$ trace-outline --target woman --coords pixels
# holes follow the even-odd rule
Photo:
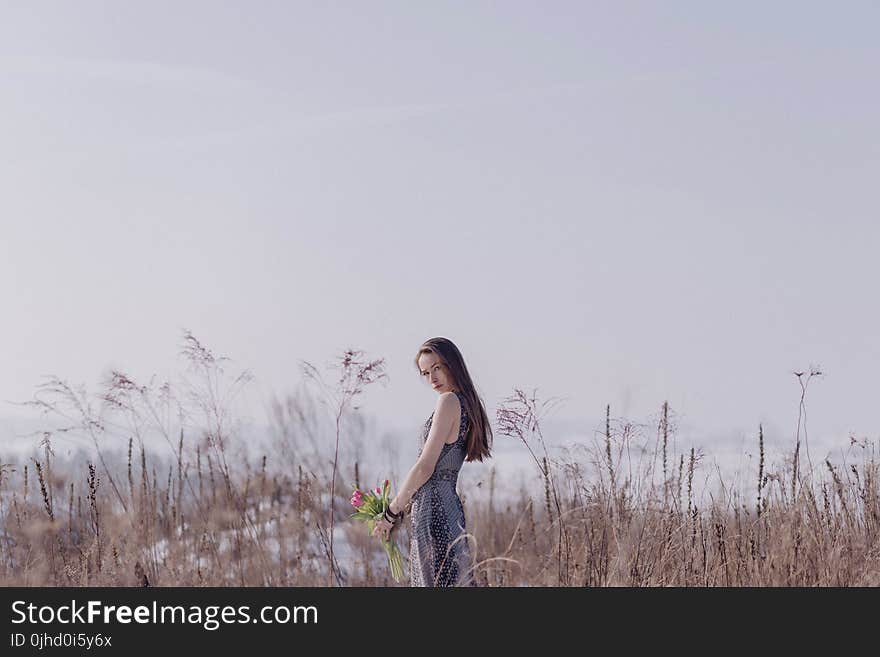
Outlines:
[[[377,524],[374,533],[388,536],[401,522],[406,508],[411,505],[410,576],[412,586],[474,586],[470,552],[465,533],[465,518],[462,503],[456,491],[458,473],[464,461],[480,461],[490,456],[492,431],[484,406],[475,389],[461,354],[456,346],[447,338],[432,338],[421,345],[414,360],[421,376],[438,394],[437,403],[420,436],[419,456],[390,505],[385,518]]]

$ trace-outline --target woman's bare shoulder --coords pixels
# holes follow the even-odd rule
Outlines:
[[[437,401],[437,405],[433,415],[434,421],[438,422],[442,433],[446,434],[448,429],[448,436],[443,442],[452,443],[457,439],[457,433],[455,429],[460,420],[461,414],[461,403],[454,391],[441,393]]]
[[[458,395],[452,391],[444,392],[439,395],[435,409],[435,415],[441,412],[450,413],[456,413],[460,411],[461,405]]]

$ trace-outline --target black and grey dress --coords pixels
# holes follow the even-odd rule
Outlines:
[[[459,433],[456,442],[444,444],[431,477],[413,496],[411,510],[412,524],[410,534],[410,574],[412,586],[426,587],[473,586],[471,555],[465,531],[465,518],[462,503],[456,491],[458,475],[466,455],[466,441],[469,423],[461,393],[455,390],[462,408]],[[424,448],[433,420],[433,412],[425,425],[420,441],[419,456]]]

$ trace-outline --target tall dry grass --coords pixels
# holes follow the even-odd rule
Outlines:
[[[382,549],[358,524],[347,522],[349,485],[387,474],[367,471],[357,458],[341,458],[338,446],[358,427],[353,408],[336,405],[335,436],[316,419],[321,410],[310,397],[292,397],[273,405],[275,438],[262,455],[245,451],[232,403],[249,379],[248,373],[227,374],[227,363],[186,332],[183,351],[188,376],[178,385],[137,382],[115,371],[95,397],[54,377],[41,386],[31,405],[66,425],[42,433],[39,449],[26,461],[0,463],[0,584],[48,586],[392,586]],[[505,472],[491,468],[487,490],[462,489],[477,581],[486,586],[872,586],[880,584],[880,491],[875,444],[852,439],[842,462],[811,465],[806,439],[805,373],[801,373],[801,413],[791,456],[779,465],[766,460],[764,427],[756,427],[757,462],[748,484],[732,485],[707,467],[707,456],[694,447],[675,452],[675,412],[664,402],[656,422],[648,427],[615,417],[606,405],[604,427],[576,449],[561,454],[548,448],[541,423],[557,400],[543,401],[518,389],[498,406],[496,433],[521,443],[535,465],[535,486],[500,499],[495,488]],[[382,361],[362,361],[347,352],[340,361],[342,393],[378,379]],[[89,450],[61,462],[55,446],[74,434],[86,440]],[[147,449],[147,436],[159,437],[165,450]],[[405,525],[396,538],[406,547],[409,539]],[[698,482],[710,482],[698,495]]]
[[[799,441],[788,460],[769,471],[765,457],[763,426],[757,428],[758,465],[752,474],[756,495],[725,483],[719,472],[706,490],[707,501],[701,504],[694,495],[694,479],[706,458],[694,449],[678,455],[669,452],[672,427],[668,403],[662,404],[655,443],[639,442],[637,427],[625,420],[613,420],[607,407],[605,431],[582,450],[583,458],[565,457],[551,461],[555,476],[547,473],[546,459],[536,466],[558,503],[542,505],[539,491],[522,491],[520,501],[490,515],[480,506],[469,515],[485,564],[480,574],[487,585],[541,586],[880,586],[880,491],[875,443],[852,438],[842,465],[824,461],[825,474],[799,465]],[[538,431],[540,408],[534,399],[519,391],[499,410],[500,430],[525,442],[541,443]],[[512,417],[516,419],[514,428],[503,423]]]

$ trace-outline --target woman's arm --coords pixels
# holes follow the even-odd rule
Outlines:
[[[395,498],[390,502],[390,508],[393,513],[399,513],[407,506],[418,489],[427,482],[433,473],[438,459],[446,440],[454,428],[456,421],[460,416],[461,410],[460,402],[454,392],[446,392],[439,395],[434,413],[432,424],[425,444],[418,460],[410,470]]]

